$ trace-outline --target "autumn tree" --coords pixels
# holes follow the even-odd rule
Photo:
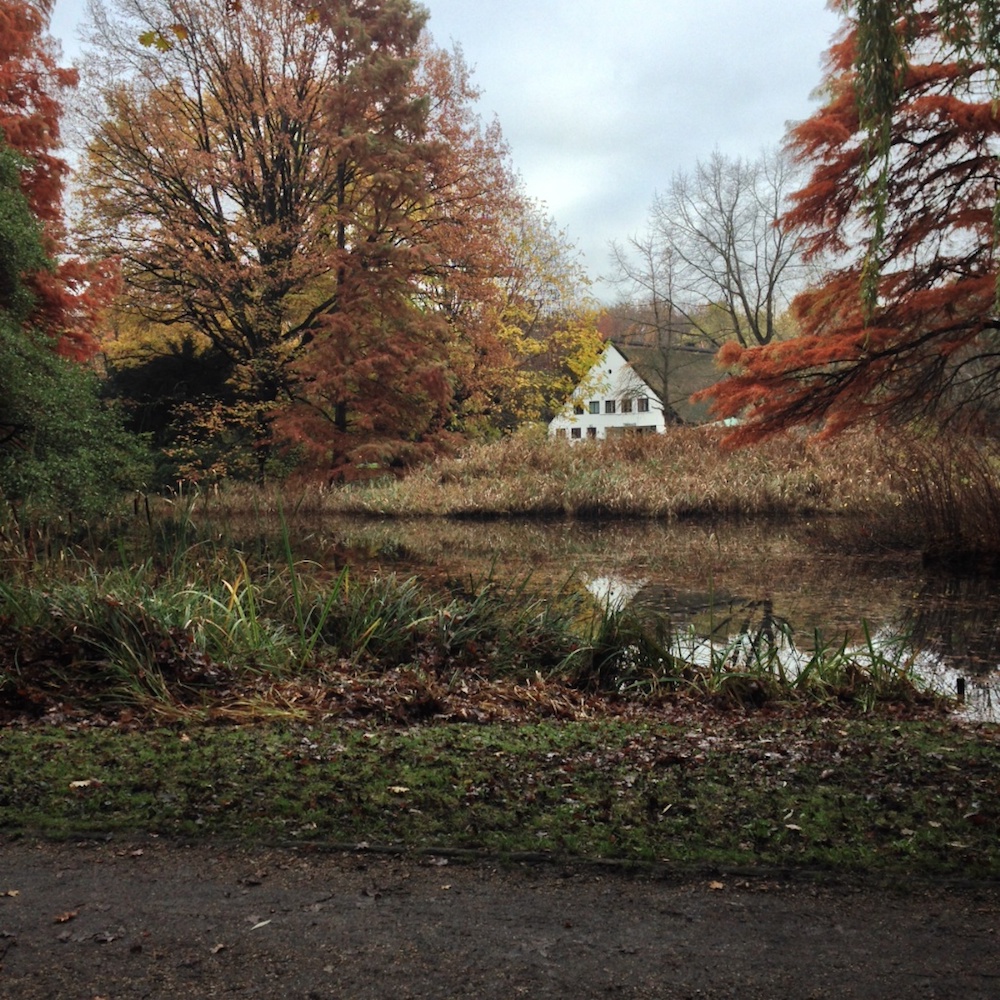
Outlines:
[[[858,67],[871,56],[860,48],[868,37],[850,13],[853,4],[843,4],[845,24],[830,51],[823,107],[791,131],[791,149],[813,172],[783,221],[804,235],[807,256],[836,260],[823,280],[800,295],[795,304],[803,335],[791,341],[748,350],[724,349],[721,359],[738,373],[715,391],[716,411],[723,415],[745,414],[749,420],[735,435],[742,442],[794,425],[824,426],[826,434],[863,419],[924,417],[993,420],[1000,386],[997,345],[1000,326],[996,306],[997,256],[994,234],[1000,173],[997,142],[1000,126],[989,64],[970,55],[965,36],[954,37],[937,4],[917,3],[906,17],[892,21],[893,42],[907,57],[896,62],[899,75],[890,117],[884,120],[887,171],[874,164],[868,123],[870,92]],[[862,294],[869,280],[875,280],[874,295]],[[974,31],[977,11],[965,4]]]
[[[866,193],[869,215],[869,240],[862,279],[862,296],[869,312],[877,302],[881,243],[885,232],[889,181],[893,168],[893,122],[913,53],[913,45],[932,25],[930,37],[945,42],[962,62],[980,66],[981,81],[1000,101],[1000,7],[992,0],[839,0],[838,5],[856,26],[854,66],[859,119],[864,135],[864,164],[869,183]],[[998,210],[993,240],[1000,236],[1000,214]]]
[[[522,197],[498,123],[484,124],[472,108],[477,94],[460,49],[441,51],[424,32],[416,47],[416,64],[411,81],[412,93],[424,109],[425,159],[418,165],[413,189],[390,196],[394,209],[377,217],[376,244],[392,246],[410,265],[381,275],[357,271],[356,306],[330,318],[327,331],[341,329],[341,336],[322,336],[296,367],[306,374],[289,417],[301,419],[300,441],[331,440],[322,427],[332,422],[344,433],[335,399],[345,376],[351,390],[369,399],[364,412],[355,411],[350,434],[363,442],[352,450],[370,465],[386,459],[388,449],[398,452],[402,428],[410,461],[429,454],[432,442],[481,429],[482,421],[496,420],[496,402],[522,357],[523,341],[509,315],[526,294],[514,287],[530,266],[520,258],[515,231],[532,216],[530,204]],[[370,310],[377,344],[349,323],[362,310]],[[386,296],[383,281],[397,281],[393,295]],[[409,343],[399,330],[417,334]],[[395,316],[386,310],[394,302]]]
[[[59,352],[81,360],[91,355],[96,345],[92,335],[96,310],[102,305],[100,274],[67,255],[62,199],[68,166],[60,151],[63,97],[77,83],[76,71],[58,66],[59,49],[47,32],[54,0],[8,0],[0,6],[0,135],[8,146],[24,158],[19,169],[20,183],[31,215],[41,226],[39,237],[46,261],[52,262],[25,275],[25,288],[31,293],[34,313],[30,322],[48,332]]]
[[[92,354],[94,311],[100,304],[98,275],[67,256],[62,211],[63,186],[68,167],[59,154],[62,94],[75,83],[75,73],[58,67],[56,45],[46,34],[52,4],[11,1],[0,6],[0,498],[22,518],[26,513],[63,516],[99,512],[114,501],[117,488],[141,481],[140,448],[122,430],[118,418],[101,402],[96,375],[78,362]]]
[[[461,57],[435,49],[423,35],[427,12],[409,0],[330,0],[304,5],[281,0],[244,0],[236,11],[227,0],[100,0],[91,4],[91,76],[99,91],[85,177],[96,249],[120,258],[126,290],[124,307],[144,322],[203,336],[224,361],[226,389],[237,401],[205,422],[209,431],[236,415],[264,454],[276,428],[328,467],[344,459],[383,461],[386,450],[411,453],[450,428],[459,391],[479,374],[487,336],[464,317],[493,288],[505,262],[497,238],[502,205],[517,192],[498,130],[482,127],[470,115],[471,86]]]
[[[511,431],[522,423],[549,419],[561,408],[579,380],[597,358],[603,346],[596,327],[598,312],[589,294],[589,282],[577,252],[543,207],[526,198],[509,198],[499,207],[499,240],[495,241],[494,278],[476,284],[477,295],[465,297],[465,305],[459,308],[460,323],[473,334],[470,340],[479,354],[470,379],[463,382],[461,399],[464,425],[490,433]]]
[[[89,146],[85,182],[91,205],[95,246],[121,259],[128,308],[142,320],[170,329],[192,329],[208,340],[223,362],[224,385],[237,404],[221,412],[218,398],[204,407],[208,434],[228,423],[246,432],[264,457],[270,437],[269,413],[292,386],[291,366],[307,343],[348,339],[353,323],[360,329],[354,343],[375,336],[377,309],[366,311],[361,290],[394,275],[397,246],[374,235],[382,218],[422,172],[415,164],[424,156],[423,109],[407,87],[423,17],[410,5],[333,5],[321,18],[282,0],[256,0],[241,5],[237,16],[225,0],[120,0],[116,4],[92,3],[89,38],[94,54],[88,70],[99,87],[99,125]],[[351,388],[346,379],[329,415],[337,429],[345,429]]]

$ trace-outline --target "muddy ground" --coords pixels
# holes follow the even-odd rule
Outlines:
[[[153,841],[74,844],[0,843],[0,997],[68,1000],[247,997],[311,1000],[334,998],[497,998],[536,997],[761,998],[994,998],[1000,995],[1000,887],[902,882],[878,886],[763,873],[749,877],[622,871],[588,863],[569,866],[304,850],[252,850]]]

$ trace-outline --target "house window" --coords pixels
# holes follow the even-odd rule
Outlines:
[[[632,399],[623,399],[621,403],[621,413],[631,413],[633,408]]]
[[[556,428],[556,437],[559,438],[564,439],[567,437],[566,428]]]
[[[616,411],[616,400],[605,400],[605,414],[614,414]]]
[[[581,428],[577,427],[573,427],[571,430],[571,439],[582,439],[582,433]]]
[[[592,439],[596,439],[597,435],[597,427],[587,427],[587,434],[588,438]]]
[[[574,404],[574,415],[582,415],[584,412],[583,406],[579,404]]]
[[[600,414],[600,401],[596,400],[591,400],[588,405],[590,414]]]
[[[649,401],[648,397],[643,396],[638,398],[637,403],[637,412],[649,412]]]

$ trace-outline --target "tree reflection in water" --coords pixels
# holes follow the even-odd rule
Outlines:
[[[796,656],[812,653],[817,632],[824,641],[861,649],[869,640],[888,655],[908,656],[936,689],[953,696],[959,676],[967,680],[966,713],[1000,721],[1000,579],[988,576],[941,574],[924,565],[918,552],[887,550],[847,518],[821,522],[583,521],[512,519],[485,521],[339,519],[323,524],[323,532],[337,541],[338,557],[437,582],[459,579],[530,580],[531,590],[556,592],[574,579],[589,587],[596,600],[616,611],[625,606],[666,618],[695,645],[725,646],[741,635],[742,655],[759,655],[770,643],[793,668]]]
[[[926,581],[902,612],[874,627],[864,623],[864,641],[846,641],[842,651],[850,655],[885,657],[887,661],[907,664],[930,688],[951,697],[964,693],[957,714],[981,721],[1000,721],[1000,596],[996,579],[936,577]],[[749,599],[718,592],[679,591],[641,579],[613,573],[584,579],[586,587],[602,605],[616,611],[630,605],[638,612],[666,616],[673,627],[677,654],[699,665],[711,665],[722,657],[732,669],[769,665],[793,678],[805,667],[819,643],[836,637],[794,628],[794,623],[776,612],[774,598]]]

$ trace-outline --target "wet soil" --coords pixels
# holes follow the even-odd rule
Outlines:
[[[1000,886],[905,882],[877,885],[758,873],[749,876],[679,875],[664,869],[629,872],[584,862],[568,866],[294,849],[260,850],[150,841],[65,844],[0,841],[0,998],[68,1000],[251,997],[309,1000],[384,998],[757,998],[994,998],[1000,994]]]

